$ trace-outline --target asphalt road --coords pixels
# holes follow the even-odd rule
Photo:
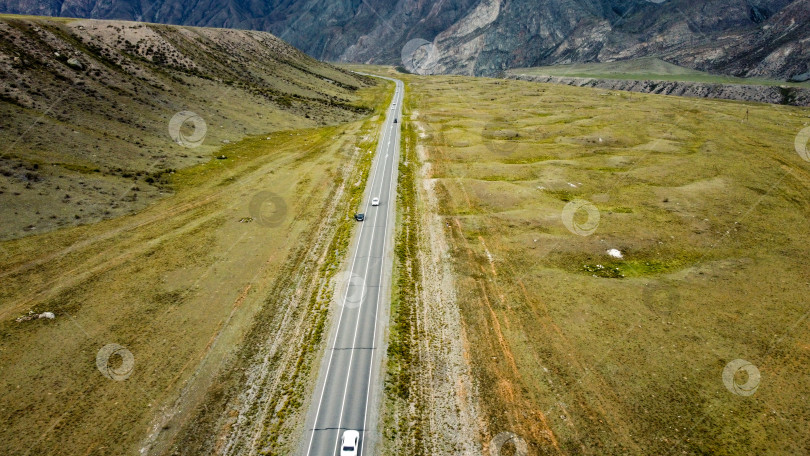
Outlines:
[[[400,123],[393,123],[395,117],[401,123],[401,109],[404,90],[402,81],[386,78],[396,83],[396,93],[386,113],[362,208],[366,216],[360,227],[354,250],[350,252],[350,271],[341,275],[348,280],[348,286],[339,287],[336,299],[340,305],[319,372],[319,378],[307,417],[302,453],[308,456],[339,455],[340,439],[344,430],[357,430],[360,434],[360,455],[371,454],[376,436],[376,413],[382,388],[381,369],[383,339],[390,303],[393,227],[395,221],[396,179],[400,145]],[[379,206],[370,206],[373,197],[380,197]]]

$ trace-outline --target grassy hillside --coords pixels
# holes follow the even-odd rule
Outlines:
[[[791,83],[777,80],[760,78],[742,78],[712,74],[675,65],[654,57],[601,63],[587,63],[511,69],[509,73],[515,74],[610,79],[676,81],[735,84],[774,85],[784,85],[794,87],[810,87],[810,83]]]
[[[810,422],[810,382],[803,369],[810,361],[805,342],[810,334],[806,299],[810,204],[810,164],[795,151],[794,141],[801,130],[810,127],[810,109],[682,98],[496,80],[400,75],[408,84],[406,129],[415,129],[415,164],[423,170],[414,186],[425,194],[416,206],[426,221],[417,228],[425,240],[444,238],[445,242],[424,242],[421,261],[444,264],[454,272],[452,283],[437,273],[418,279],[417,289],[435,290],[416,301],[412,314],[432,316],[416,322],[416,331],[458,307],[464,330],[447,337],[444,329],[411,346],[408,389],[414,402],[407,417],[419,426],[417,434],[396,433],[402,423],[387,424],[396,454],[435,454],[432,449],[451,445],[467,428],[434,427],[438,392],[449,397],[460,420],[477,409],[482,454],[505,441],[504,453],[525,442],[529,454],[796,454],[810,452],[806,429]],[[443,373],[466,360],[475,379],[472,390],[455,377],[448,391]],[[450,356],[443,346],[460,339],[466,349],[463,357]],[[408,411],[407,407],[388,413],[394,417]],[[754,367],[739,368],[738,358]]]
[[[355,91],[375,82],[314,60],[267,33],[231,30],[178,27],[127,22],[31,18],[0,16],[0,157],[0,203],[6,216],[0,218],[0,240],[110,218],[137,210],[170,191],[166,177],[176,170],[209,161],[225,143],[235,143],[246,136],[291,129],[330,125],[353,120],[370,113],[370,106],[363,106]]]
[[[315,385],[310,373],[323,352],[334,275],[340,267],[356,224],[351,216],[360,203],[390,87],[310,59],[268,34],[113,22],[0,18],[0,67],[3,83],[0,200],[3,226],[0,250],[0,376],[0,455],[213,454],[290,453],[303,429],[304,402]],[[184,110],[198,114],[174,125],[171,118]],[[205,135],[198,135],[203,120]]]

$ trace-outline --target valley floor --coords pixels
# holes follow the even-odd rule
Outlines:
[[[806,429],[810,422],[807,336],[810,310],[806,301],[810,206],[810,165],[795,139],[810,136],[810,109],[630,93],[507,80],[396,75],[406,81],[405,134],[400,190],[401,218],[392,327],[386,419],[387,454],[579,454],[801,454],[810,451]]]
[[[362,195],[381,119],[378,114],[338,126],[276,132],[246,139],[220,148],[221,158],[175,172],[170,179],[175,192],[133,215],[4,242],[0,254],[0,276],[4,280],[0,310],[0,404],[0,454],[246,454],[254,451],[288,453],[303,428],[302,403],[313,385],[309,372],[320,354],[325,323],[329,317],[333,275],[340,268],[355,223],[350,216]],[[363,97],[379,110],[390,95],[387,85],[363,89]]]

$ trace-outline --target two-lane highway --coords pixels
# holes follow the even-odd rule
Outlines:
[[[395,82],[395,92],[391,106],[387,109],[364,200],[365,221],[361,222],[355,250],[350,253],[349,285],[336,298],[339,305],[336,323],[328,343],[311,407],[307,416],[307,425],[302,444],[302,454],[309,456],[329,456],[340,454],[340,438],[345,430],[356,430],[360,432],[359,454],[371,454],[374,436],[373,412],[379,404],[381,380],[382,341],[390,303],[391,259],[387,254],[392,249],[395,215],[396,183],[400,144],[401,109],[404,92],[403,83],[399,80],[384,78]],[[379,206],[371,206],[371,199],[379,197]]]

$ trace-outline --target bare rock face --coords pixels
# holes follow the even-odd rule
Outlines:
[[[425,72],[496,75],[508,68],[580,62],[601,62],[655,55],[673,63],[701,70],[738,76],[756,76],[786,79],[809,72],[810,48],[803,43],[810,37],[810,0],[546,0],[448,0],[437,2],[418,0],[270,0],[262,3],[245,0],[201,0],[191,9],[178,0],[157,0],[148,4],[133,0],[68,0],[61,2],[46,0],[0,0],[0,12],[138,20],[190,25],[257,29],[269,31],[320,60],[400,64],[404,47],[416,38],[433,44],[433,53]]]

